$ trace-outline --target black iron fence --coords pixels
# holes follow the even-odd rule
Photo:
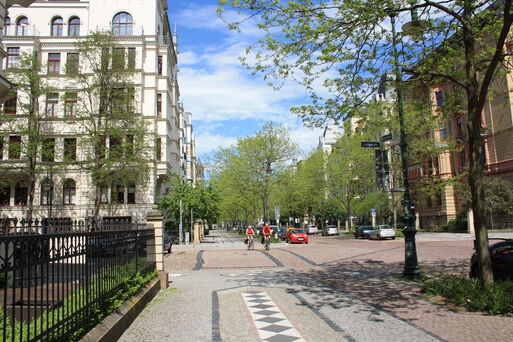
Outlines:
[[[1,219],[0,224],[0,300],[3,305],[0,312],[0,338],[4,341],[65,341],[76,340],[104,312],[113,304],[109,300],[129,280],[135,276],[152,272],[155,267],[152,252],[148,250],[153,244],[154,232],[152,228],[120,220],[96,220],[74,221],[70,219],[19,220],[13,219]]]

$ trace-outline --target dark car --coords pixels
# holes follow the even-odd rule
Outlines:
[[[513,239],[505,239],[503,241],[493,244],[489,247],[492,265],[492,269],[495,280],[513,280]],[[470,270],[469,274],[471,278],[475,278],[479,276],[477,254],[476,252],[471,256]]]
[[[356,239],[360,238],[365,239],[369,239],[370,235],[370,233],[373,229],[373,226],[367,225],[369,226],[362,226],[358,227],[354,234],[355,238]]]
[[[279,232],[278,233],[279,238],[283,241],[287,239],[286,238],[287,232],[285,228],[280,228]]]

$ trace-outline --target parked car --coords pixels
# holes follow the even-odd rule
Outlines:
[[[374,239],[379,240],[383,239],[390,238],[395,241],[395,237],[396,233],[394,228],[393,228],[389,225],[379,225],[369,232],[369,239]]]
[[[287,243],[304,243],[308,244],[308,240],[309,238],[304,229],[298,228],[292,228],[287,230],[286,239]]]
[[[365,225],[357,228],[354,234],[355,235],[355,239],[361,238],[362,239],[368,239],[369,237],[370,232],[372,231],[374,227],[372,226]]]
[[[276,225],[272,225],[270,227],[271,229],[271,233],[274,237],[275,232],[278,232],[279,231],[279,227]]]
[[[323,236],[338,235],[339,233],[337,226],[333,225],[326,225],[322,230],[322,234]]]
[[[286,238],[287,232],[285,228],[280,228],[279,232],[278,233],[279,238],[283,241],[287,239]]]
[[[513,280],[513,239],[505,239],[504,241],[498,242],[493,244],[489,247],[492,265],[493,276],[495,280]],[[479,274],[477,257],[477,253],[475,251],[471,257],[469,276],[472,278],[477,278]]]
[[[315,225],[308,225],[306,229],[307,234],[318,234],[319,232],[319,230],[317,226]]]

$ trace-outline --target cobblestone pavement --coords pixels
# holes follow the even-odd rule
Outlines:
[[[291,341],[298,336],[306,341],[510,341],[513,334],[513,318],[469,313],[445,307],[422,298],[415,283],[400,279],[404,257],[404,240],[372,241],[313,236],[309,245],[273,245],[267,253],[259,243],[254,251],[247,251],[239,236],[218,230],[212,238],[218,241],[176,251],[165,257],[165,265],[170,275],[170,288],[160,292],[119,341],[261,341],[274,336],[276,341]],[[430,273],[443,273],[466,274],[473,242],[465,237],[430,235],[419,239],[417,246],[421,269]],[[261,333],[262,322],[255,322],[242,294],[263,291],[294,329],[299,335],[290,334],[288,338]],[[223,244],[222,240],[231,245],[210,249],[210,244]],[[271,329],[283,329],[272,324]]]

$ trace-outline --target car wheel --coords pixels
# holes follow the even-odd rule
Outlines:
[[[378,241],[382,239],[381,238],[378,234],[376,237],[376,241],[377,239]]]
[[[308,242],[305,242],[305,244],[308,244]]]
[[[391,240],[395,240],[395,236],[391,238],[393,239]]]

